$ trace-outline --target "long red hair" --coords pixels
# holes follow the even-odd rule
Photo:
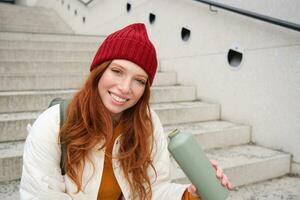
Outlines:
[[[84,167],[86,161],[90,161],[88,154],[95,146],[101,142],[103,143],[101,149],[111,142],[113,134],[113,124],[111,116],[109,112],[103,104],[98,91],[98,83],[103,73],[109,65],[111,61],[107,61],[100,65],[91,72],[87,80],[83,86],[75,95],[72,99],[68,107],[66,120],[60,131],[61,142],[66,144],[67,148],[66,152],[65,165],[66,174],[72,179],[77,186],[77,193],[82,189],[82,175]],[[120,148],[116,158],[120,162],[124,175],[130,186],[131,190],[131,194],[139,199],[151,199],[152,194],[150,177],[148,175],[147,171],[151,168],[156,172],[152,162],[151,155],[153,144],[153,126],[151,118],[149,103],[150,95],[150,84],[147,80],[144,93],[138,102],[132,107],[124,111],[119,122],[123,125],[123,134],[120,139]]]

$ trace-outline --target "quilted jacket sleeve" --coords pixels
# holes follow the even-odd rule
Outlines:
[[[20,200],[35,199],[51,200],[55,199],[66,200],[72,199],[69,195],[65,193],[65,185],[63,175],[62,177],[59,164],[61,153],[60,146],[58,142],[59,122],[59,105],[55,105],[43,112],[34,123],[30,130],[25,142],[23,158],[23,164],[20,188]]]

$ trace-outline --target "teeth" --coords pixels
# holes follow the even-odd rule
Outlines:
[[[127,101],[127,99],[122,98],[115,95],[111,93],[112,98],[118,102],[123,103]]]

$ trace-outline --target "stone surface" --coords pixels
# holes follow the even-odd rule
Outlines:
[[[69,34],[60,34],[54,33],[50,34],[44,33],[28,33],[22,32],[24,33],[18,32],[9,32],[1,31],[0,34],[0,40],[7,41],[13,41],[40,42],[66,42],[64,43],[72,42],[79,43],[77,42],[83,43],[81,42],[90,43],[96,43],[100,45],[101,41],[107,36],[102,36],[96,35],[98,36],[89,35]]]
[[[65,67],[60,67],[60,70],[64,70],[60,73],[56,71],[54,72],[56,73],[50,72],[46,74],[46,68],[40,73],[34,73],[34,71],[30,72],[26,72],[22,74],[21,70],[17,73],[11,73],[5,72],[0,75],[0,91],[40,90],[47,90],[56,89],[60,90],[65,89],[76,89],[80,88],[88,77],[88,72],[81,67],[77,69],[75,65],[73,70],[72,68],[67,74]],[[175,80],[177,80],[172,77],[172,73],[163,72],[159,72],[157,75],[157,79],[154,81],[153,86],[165,86],[163,87],[151,87],[151,90],[155,90],[157,94],[152,94],[153,98],[155,98],[151,100],[165,99],[165,102],[172,101],[172,97],[169,101],[168,99],[170,95],[177,99],[181,101],[195,100],[196,98],[195,88],[190,86],[175,86]],[[1,63],[0,65],[0,70],[4,71],[6,67],[1,68]],[[160,80],[165,78],[165,81],[161,82]],[[76,70],[78,72],[71,72]]]
[[[89,43],[79,42],[69,42],[67,43],[63,41],[59,42],[49,42],[43,41],[45,42],[39,41],[19,41],[13,40],[15,41],[4,40],[0,40],[0,49],[26,49],[30,50],[35,49],[46,50],[44,49],[51,50],[70,50],[79,49],[89,51],[96,51],[98,47],[98,43],[94,42]],[[102,39],[101,41],[98,42],[102,42]]]
[[[39,114],[39,112],[28,112],[24,113],[12,113],[0,114],[0,128],[1,132],[0,137],[0,142],[13,141],[24,140],[27,135],[27,131],[26,130],[27,124],[32,124]]]
[[[197,138],[202,148],[206,149],[217,148],[236,145],[245,144],[250,142],[250,137],[251,131],[249,126],[225,121],[209,121],[207,122],[200,122],[180,124],[165,126],[164,127],[166,134],[170,131],[175,129],[179,129],[181,131],[188,132],[194,134]]]
[[[24,142],[12,142],[10,143],[0,143],[0,170],[1,168],[0,175],[0,182],[2,182],[14,180],[18,179],[21,177],[22,159],[23,152]]]
[[[87,77],[86,75],[78,73],[74,74],[70,73],[68,75],[64,74],[43,74],[37,75],[39,74],[25,75],[27,76],[16,74],[4,75],[0,75],[0,91],[11,91],[32,90],[50,90],[55,89],[59,90],[66,89],[76,89],[81,87],[84,83]],[[30,91],[27,92],[30,93]]]
[[[300,177],[289,177],[285,176],[280,178],[257,183],[246,186],[233,188],[235,189],[230,192],[230,196],[227,200],[300,200]],[[0,183],[0,199],[11,200],[19,200],[19,181],[10,181],[12,182]]]
[[[19,187],[20,181],[13,181],[9,182],[4,182],[0,183],[0,199],[3,200],[18,200],[20,199],[19,194]]]
[[[204,120],[217,120],[219,117],[219,106],[215,104],[209,104],[201,102],[196,102],[184,103],[166,103],[162,106],[163,102],[159,105],[153,104],[151,106],[157,113],[160,117],[162,123],[166,125],[167,124],[194,122]],[[2,131],[0,138],[0,141],[8,141],[24,139],[26,135],[26,125],[33,122],[36,119],[40,112],[18,112],[16,113],[0,113],[0,127]],[[60,91],[60,95],[59,93],[48,94],[48,98],[44,93],[42,100],[35,99],[35,101],[41,101],[35,106],[39,106],[35,109],[39,110],[47,108],[51,99],[58,96],[63,97],[71,94],[66,91]],[[11,104],[14,102],[9,102],[2,105],[11,105],[12,109],[17,109],[13,106],[17,106],[21,104]],[[24,104],[32,104],[31,100],[26,103],[26,99],[24,96]],[[212,142],[207,142],[208,146],[213,146]],[[40,93],[39,91],[34,93]],[[20,107],[19,110],[23,110]]]
[[[177,78],[176,73],[172,72],[158,72],[155,76],[153,83],[153,86],[166,86],[175,85],[177,82]]]
[[[1,59],[0,64],[0,73],[2,76],[6,75],[10,75],[29,76],[29,77],[34,75],[36,76],[48,74],[48,75],[59,74],[65,74],[66,77],[69,74],[78,73],[82,73],[80,74],[85,75],[89,73],[89,67],[90,63],[89,61],[85,62],[74,62],[60,61],[62,62],[54,61],[2,61]]]
[[[223,168],[225,172],[234,186],[239,186],[253,183],[273,178],[282,176],[290,172],[290,162],[291,156],[288,154],[273,150],[257,146],[251,145],[241,145],[239,146],[229,147],[218,149],[214,149],[206,151],[208,159],[213,159],[218,161],[219,165]],[[188,180],[176,163],[172,158],[172,163],[174,163],[171,168],[171,175],[172,179],[176,182],[186,183],[189,182]]]
[[[163,87],[152,87],[151,91],[151,95],[150,102],[153,103],[173,102],[188,101],[195,101],[196,99],[196,91],[194,87],[184,86],[165,86]]]
[[[230,194],[230,196],[227,200],[299,200],[300,198],[300,178],[298,177],[283,177],[281,178],[275,179],[254,184],[248,185],[249,186],[235,188]]]
[[[291,165],[291,173],[296,175],[300,176],[300,163],[292,162]]]
[[[56,13],[56,12],[50,9],[38,8],[33,8],[22,6],[16,6],[8,4],[0,3],[0,31],[25,32],[35,32],[58,33],[73,33],[72,29],[67,26],[60,18]]]
[[[59,97],[64,98],[71,98],[75,92],[75,90],[50,90],[48,91],[22,91],[4,92],[0,92],[0,113],[11,112],[19,112],[34,111],[38,111],[46,109],[49,105],[52,99]]]
[[[5,49],[7,50],[0,49],[0,53],[1,61],[54,61],[52,60],[67,62],[65,61],[76,62],[89,62],[91,61],[93,57],[95,52],[93,51],[83,51],[77,50],[79,51],[73,50],[74,51],[50,50],[23,50]]]
[[[186,102],[170,103],[166,103],[154,104],[150,106],[156,111],[159,116],[162,123],[165,124],[172,124],[181,123],[205,121],[214,120],[218,120],[220,116],[220,108],[218,104],[211,104],[198,101],[193,101],[195,102]]]

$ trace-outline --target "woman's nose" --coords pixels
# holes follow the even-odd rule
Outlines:
[[[119,83],[119,88],[122,92],[122,93],[126,94],[130,92],[131,88],[131,80],[129,79],[125,79]]]

